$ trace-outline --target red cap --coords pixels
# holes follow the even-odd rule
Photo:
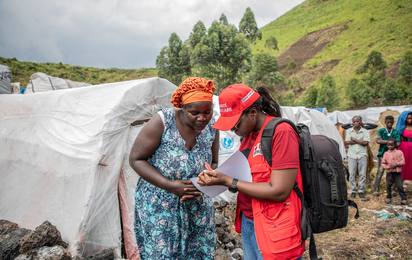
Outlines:
[[[229,86],[223,90],[219,96],[220,116],[216,123],[214,124],[213,128],[225,131],[232,129],[236,124],[241,116],[242,112],[255,102],[260,96],[260,95],[251,88],[243,84],[235,84]]]

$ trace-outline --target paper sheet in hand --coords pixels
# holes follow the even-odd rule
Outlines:
[[[252,182],[252,176],[250,172],[250,167],[246,157],[245,157],[241,152],[237,151],[231,155],[226,161],[215,170],[223,173],[230,177],[238,179],[243,181]],[[225,191],[228,187],[218,185],[214,186],[207,186],[201,187],[197,182],[197,178],[191,178],[191,180],[197,188],[202,192],[213,198]]]

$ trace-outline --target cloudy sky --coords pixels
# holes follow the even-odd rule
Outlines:
[[[62,62],[66,64],[102,68],[120,68],[125,69],[154,68],[156,58],[162,47],[167,45],[171,33],[175,32],[183,40],[187,39],[194,25],[200,20],[209,28],[213,20],[218,20],[223,12],[227,16],[228,22],[238,27],[240,21],[247,7],[251,8],[254,13],[258,27],[262,27],[304,1],[302,0],[277,1],[269,0],[172,0],[32,0],[0,0],[0,57],[11,58],[16,57],[19,61],[50,62]]]

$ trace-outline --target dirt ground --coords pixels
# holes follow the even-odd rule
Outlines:
[[[371,176],[367,181],[366,187],[368,191],[366,195],[371,200],[367,201],[362,201],[358,196],[353,200],[358,204],[360,216],[357,220],[354,218],[356,211],[353,207],[349,207],[349,217],[347,227],[320,234],[315,234],[318,256],[325,260],[340,259],[412,259],[412,219],[404,220],[396,217],[388,218],[377,217],[377,213],[371,210],[380,211],[385,209],[394,213],[412,215],[412,182],[405,181],[404,185],[407,195],[409,206],[400,205],[400,199],[399,195],[392,198],[392,203],[387,205],[384,201],[386,197],[385,189],[386,183],[385,178],[382,179],[381,186],[381,194],[378,198],[371,194],[374,177],[377,169],[375,168],[372,172]],[[307,242],[303,259],[309,259],[309,243]]]

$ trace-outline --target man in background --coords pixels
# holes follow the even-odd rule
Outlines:
[[[348,158],[349,172],[350,176],[349,179],[351,191],[351,198],[355,198],[357,192],[360,198],[365,198],[364,192],[365,192],[366,173],[367,165],[367,146],[370,141],[370,137],[369,133],[366,129],[362,127],[362,118],[359,116],[353,116],[352,121],[353,127],[347,130],[345,145],[349,145],[347,156]],[[358,188],[356,182],[356,172],[359,172],[359,177]]]

